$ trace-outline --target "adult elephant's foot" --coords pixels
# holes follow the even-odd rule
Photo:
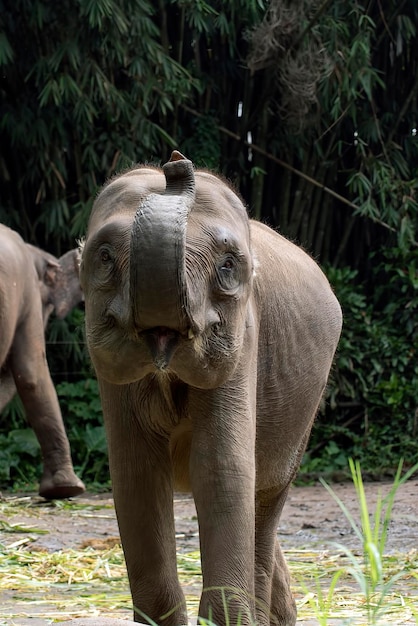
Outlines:
[[[45,470],[40,483],[39,491],[39,495],[47,499],[62,499],[77,496],[85,492],[85,485],[76,475],[72,469],[68,469],[64,470],[59,470],[53,474]]]

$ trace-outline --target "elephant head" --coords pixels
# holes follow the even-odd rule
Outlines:
[[[71,310],[83,300],[83,296],[80,285],[79,276],[79,253],[78,249],[70,250],[58,259],[45,251],[30,244],[26,244],[31,254],[38,278],[41,297],[44,324],[45,328],[50,315],[53,311],[60,320],[66,317]]]
[[[234,369],[246,326],[251,323],[246,312],[246,302],[251,291],[253,264],[250,247],[249,221],[243,204],[224,181],[204,171],[195,173],[191,162],[175,151],[162,170],[140,167],[110,181],[95,201],[83,251],[80,272],[81,285],[86,295],[86,322],[90,354],[99,375],[110,382],[126,383],[141,379],[149,373],[176,375],[182,381],[200,388],[213,388],[226,380]]]

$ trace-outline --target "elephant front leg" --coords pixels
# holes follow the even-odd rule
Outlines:
[[[177,570],[173,500],[172,473],[168,442],[165,438],[142,428],[132,408],[129,396],[129,386],[114,386],[101,382],[100,386],[108,443],[110,469],[114,501],[127,568],[134,610],[134,620],[143,623],[154,623],[166,626],[177,626],[187,623],[186,603],[178,579]]]
[[[236,625],[254,623],[255,612],[254,603],[254,506],[255,472],[254,454],[255,426],[253,414],[245,392],[230,390],[204,391],[196,390],[190,393],[190,407],[193,423],[193,433],[190,468],[192,487],[198,515],[203,581],[203,589],[199,612],[200,617],[210,619],[220,626],[224,624]]]

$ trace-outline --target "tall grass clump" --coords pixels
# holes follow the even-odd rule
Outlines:
[[[360,519],[358,523],[352,514],[344,503],[324,480],[320,479],[323,485],[338,504],[350,524],[362,547],[362,558],[357,556],[354,552],[343,545],[337,544],[347,558],[350,565],[347,569],[342,568],[334,577],[327,597],[320,596],[321,603],[325,611],[329,607],[330,599],[335,587],[335,583],[344,571],[356,581],[362,596],[368,626],[378,626],[381,622],[382,617],[392,608],[393,602],[389,597],[395,584],[402,576],[402,571],[391,575],[385,565],[385,552],[389,527],[391,520],[394,503],[398,489],[404,483],[418,470],[418,463],[402,475],[403,460],[399,462],[395,477],[388,494],[384,497],[379,493],[374,512],[370,510],[367,500],[359,461],[349,460],[349,466],[360,509]],[[326,624],[326,621],[320,621],[321,626]]]

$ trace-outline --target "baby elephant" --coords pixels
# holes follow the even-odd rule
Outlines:
[[[55,310],[62,318],[83,299],[78,276],[77,250],[73,250],[59,259],[24,242],[17,233],[4,225],[0,226],[0,413],[17,391],[22,401],[28,420],[40,444],[44,467],[39,490],[40,495],[46,498],[62,498],[79,495],[85,490],[83,483],[74,473],[69,446],[56,393],[46,360],[44,332],[50,313]]]
[[[185,601],[177,578],[173,490],[191,490],[196,504],[199,526],[203,584],[199,615],[216,623],[294,626],[297,617],[287,567],[277,539],[277,527],[288,489],[297,472],[328,377],[342,326],[341,309],[323,272],[305,252],[263,224],[250,220],[239,197],[222,179],[205,171],[194,171],[192,163],[175,150],[163,170],[141,166],[109,181],[95,201],[82,254],[80,276],[85,298],[87,343],[99,383],[108,441],[113,492],[137,621],[173,625],[187,624]]]

